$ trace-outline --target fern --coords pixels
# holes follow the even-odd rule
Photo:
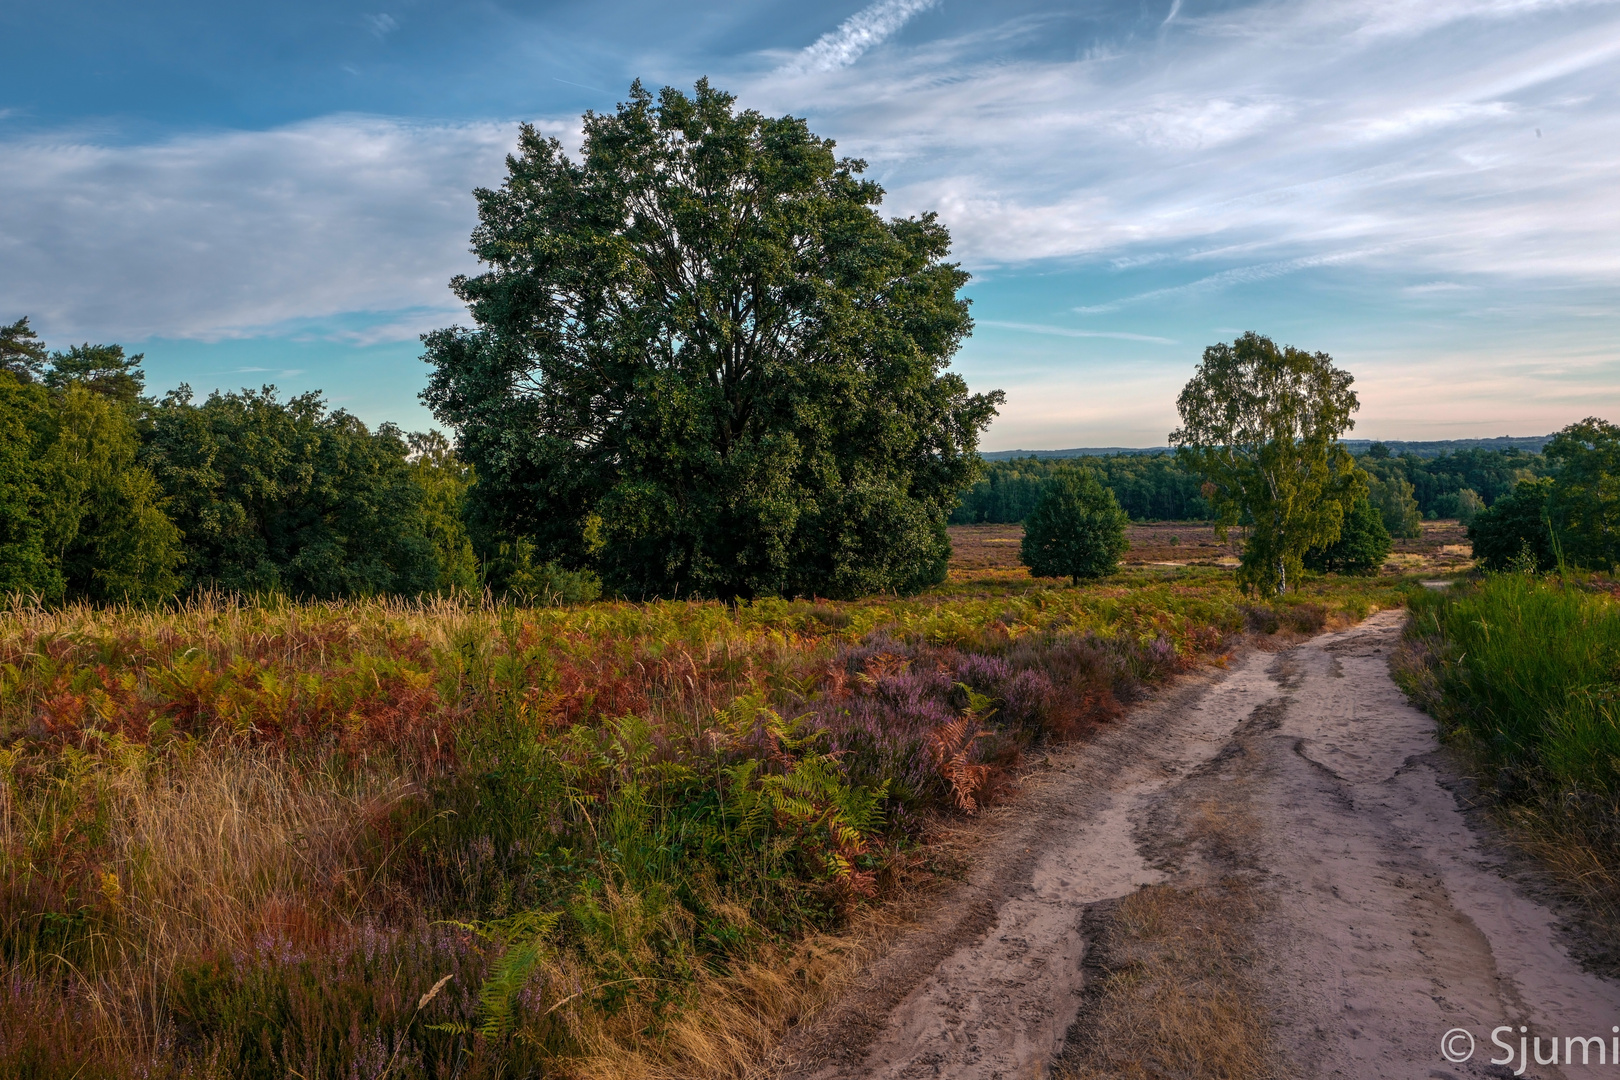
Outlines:
[[[512,1035],[517,1025],[516,1003],[519,995],[535,968],[552,954],[547,941],[560,922],[561,912],[526,911],[498,921],[479,923],[452,922],[448,924],[477,934],[495,943],[503,949],[479,991],[476,1031],[487,1038],[503,1039]],[[435,1030],[450,1030],[447,1025],[436,1025]]]

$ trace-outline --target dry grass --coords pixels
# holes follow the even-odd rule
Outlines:
[[[1259,1080],[1275,1075],[1272,1042],[1260,993],[1250,972],[1253,926],[1261,913],[1255,892],[1246,883],[1234,881],[1186,888],[1163,885],[1146,887],[1120,900],[1101,939],[1095,942],[1101,977],[1053,1075],[1063,1080]]]
[[[94,760],[67,750],[51,786],[25,800],[9,774],[17,762],[12,753],[0,771],[0,888],[24,893],[44,882],[81,882],[97,900],[98,932],[85,936],[72,954],[39,950],[4,966],[12,978],[64,979],[66,992],[84,1002],[96,1038],[149,1049],[162,1040],[165,989],[178,963],[195,955],[250,952],[262,940],[306,940],[316,928],[339,926],[364,907],[377,876],[360,868],[377,865],[376,825],[410,790],[403,781],[354,772],[297,769],[278,751],[234,743],[187,746],[166,754],[116,739]],[[6,938],[24,941],[31,935],[14,925]],[[49,911],[51,897],[41,895],[34,915]],[[92,852],[80,840],[88,834],[97,839]]]
[[[215,598],[164,610],[12,607],[0,624],[0,1074],[57,1078],[221,1076],[414,1076],[759,1076],[781,1035],[840,991],[903,916],[905,888],[891,886],[895,852],[934,842],[914,829],[919,814],[950,812],[939,763],[905,748],[958,716],[953,679],[978,679],[997,694],[1002,743],[983,742],[984,765],[1013,768],[1024,745],[1113,713],[1117,696],[1212,655],[1255,614],[1219,572],[1138,572],[1086,590],[1035,583],[950,587],[910,600],[880,597],[850,603],[624,604],[518,611],[458,603],[247,604]],[[841,738],[866,749],[866,773],[813,786],[815,823],[801,825],[784,802],[767,821],[771,834],[733,849],[682,772],[768,758],[773,778],[801,766],[759,716],[816,716],[824,746],[849,770]],[[904,774],[916,799],[860,834],[823,825],[853,787]],[[501,962],[533,955],[497,1011],[483,1001]],[[554,919],[551,939],[519,940],[501,926],[528,915]],[[1326,593],[1283,612],[1313,618],[1365,599]]]

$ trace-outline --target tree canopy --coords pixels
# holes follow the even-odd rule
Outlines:
[[[1620,426],[1591,416],[1558,432],[1543,452],[1557,466],[1557,482],[1551,493],[1548,511],[1565,539],[1566,554],[1574,563],[1591,568],[1613,569],[1620,561]]]
[[[1276,346],[1271,340],[1250,331],[1230,344],[1208,346],[1196,373],[1177,399],[1183,425],[1168,437],[1187,466],[1205,478],[1204,492],[1223,528],[1242,525],[1248,532],[1238,576],[1239,584],[1267,596],[1285,590],[1300,571],[1306,551],[1336,542],[1346,510],[1367,493],[1366,480],[1338,438],[1353,425],[1352,414],[1359,406],[1349,373],[1335,367],[1329,354]]]
[[[406,442],[398,429],[386,424],[373,433],[348,412],[328,411],[318,392],[279,402],[273,388],[212,396],[196,405],[187,386],[167,395],[151,412],[152,431],[145,456],[168,493],[170,514],[187,537],[186,583],[243,592],[271,591],[318,597],[430,592],[439,587],[440,565],[422,510],[424,491],[412,478]]]
[[[1553,478],[1522,480],[1511,493],[1498,499],[1487,509],[1477,515],[1467,531],[1475,557],[1483,568],[1498,571],[1519,567],[1543,571],[1552,570],[1557,564],[1557,555],[1547,515],[1547,505],[1554,488]]]
[[[699,81],[692,96],[667,87],[656,98],[637,83],[615,113],[586,115],[580,161],[526,126],[502,188],[477,191],[480,217],[472,247],[489,271],[452,282],[478,326],[425,335],[426,358],[434,367],[425,401],[457,432],[460,453],[477,471],[473,513],[483,544],[522,537],[544,558],[597,568],[609,585],[628,595],[847,595],[914,588],[943,579],[949,548],[945,520],[981,468],[975,446],[1002,395],[972,394],[948,362],[971,328],[961,268],[946,261],[950,236],[934,215],[885,221],[875,210],[883,190],[797,118],[734,110],[734,98]]]
[[[1338,539],[1331,543],[1309,549],[1303,559],[1303,564],[1313,571],[1354,574],[1369,574],[1377,572],[1385,562],[1392,545],[1381,513],[1367,497],[1355,500],[1345,514]]]

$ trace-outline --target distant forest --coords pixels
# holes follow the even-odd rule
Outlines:
[[[1200,493],[1200,479],[1185,470],[1173,455],[1160,452],[1067,457],[1032,457],[988,461],[986,476],[966,492],[951,519],[952,524],[1021,522],[1033,510],[1053,472],[1063,469],[1086,469],[1096,474],[1134,521],[1209,519],[1211,509]],[[1396,454],[1385,444],[1373,443],[1356,457],[1374,482],[1376,502],[1379,489],[1388,489],[1391,501],[1415,501],[1416,512],[1426,519],[1466,516],[1470,500],[1462,493],[1471,491],[1485,507],[1511,491],[1519,480],[1548,476],[1551,466],[1542,455],[1518,448],[1498,449],[1470,448],[1426,458],[1412,452]]]

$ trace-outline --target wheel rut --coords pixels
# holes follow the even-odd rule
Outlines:
[[[930,905],[899,944],[866,971],[853,990],[783,1044],[779,1074],[802,1080],[1037,1077],[1098,1075],[1099,1031],[1123,1030],[1096,1014],[1108,961],[1099,948],[1118,902],[1141,891],[1242,888],[1255,917],[1241,985],[1267,1023],[1263,1054],[1276,1075],[1294,1077],[1461,1077],[1513,1075],[1491,1062],[1490,1030],[1511,1024],[1550,1036],[1608,1035],[1620,1022],[1620,986],[1581,970],[1561,940],[1556,915],[1508,877],[1499,846],[1477,833],[1457,803],[1455,769],[1436,743],[1432,719],[1409,706],[1387,672],[1404,620],[1397,610],[1277,653],[1250,651],[1222,671],[1189,676],[1085,743],[1054,754],[1010,803],[992,812],[965,882]],[[1478,1049],[1467,1062],[1441,1057],[1441,1037],[1453,1027],[1471,1031]],[[1582,1076],[1584,1068],[1532,1063],[1521,1076]],[[1125,1017],[1138,1029],[1165,1017]]]

